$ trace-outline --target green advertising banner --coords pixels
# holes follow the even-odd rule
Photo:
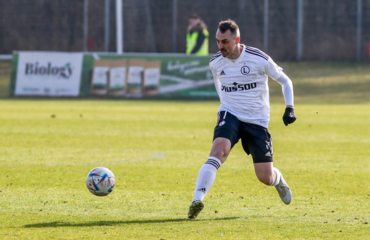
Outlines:
[[[95,96],[117,98],[162,98],[166,99],[179,98],[218,98],[214,85],[213,77],[209,67],[210,56],[196,56],[164,54],[125,54],[121,55],[111,54],[84,54],[82,60],[81,69],[71,69],[81,73],[79,97],[93,97]],[[11,84],[11,95],[15,96],[15,87],[17,84],[17,69],[20,68],[18,61],[20,52],[13,54],[13,58]]]

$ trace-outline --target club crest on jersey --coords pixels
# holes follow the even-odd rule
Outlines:
[[[250,68],[248,66],[245,66],[241,67],[241,73],[244,75],[248,75],[250,72]]]
[[[239,84],[235,82],[234,82],[232,87],[228,87],[223,85],[221,87],[221,91],[228,92],[244,91],[256,88],[257,87],[257,83],[256,82],[252,83],[244,84]]]

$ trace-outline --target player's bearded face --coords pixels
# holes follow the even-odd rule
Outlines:
[[[223,57],[228,57],[232,56],[237,48],[237,40],[236,36],[231,34],[230,30],[229,30],[224,33],[222,33],[218,30],[216,34],[216,39],[219,50],[220,50]]]

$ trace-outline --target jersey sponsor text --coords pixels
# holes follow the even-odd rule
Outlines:
[[[223,85],[221,87],[221,91],[228,92],[245,91],[256,88],[257,87],[257,83],[255,81],[254,83],[242,84],[234,83],[232,87],[228,87]]]

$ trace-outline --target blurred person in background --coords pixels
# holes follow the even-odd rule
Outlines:
[[[208,49],[209,45],[208,43],[209,33],[208,33],[206,24],[203,22],[197,14],[192,14],[189,19],[189,25],[187,31],[187,37],[186,39],[187,43],[186,50],[186,54],[187,54],[207,55],[209,53]]]

